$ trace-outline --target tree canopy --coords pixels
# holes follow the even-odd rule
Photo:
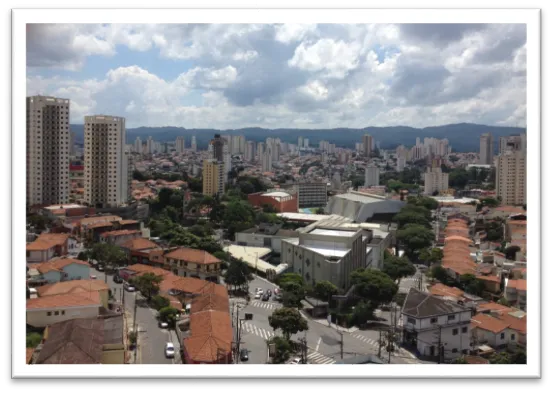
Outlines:
[[[404,247],[407,256],[412,259],[417,260],[418,253],[423,249],[429,247],[434,242],[434,233],[425,226],[416,224],[407,224],[401,229],[397,231],[397,238]]]
[[[234,259],[228,265],[228,267],[224,273],[224,279],[225,283],[235,288],[243,288],[248,285],[249,281],[253,280],[253,275],[250,270],[249,266],[242,260],[238,260]]]
[[[89,256],[93,259],[97,260],[99,264],[107,265],[120,266],[124,265],[127,261],[127,255],[117,245],[109,243],[95,243],[89,253]]]
[[[162,276],[159,276],[152,273],[145,273],[133,278],[132,282],[149,301],[155,293],[156,294],[159,290],[159,285],[163,280]]]
[[[252,206],[247,202],[239,200],[232,200],[227,206],[223,216],[222,225],[226,230],[229,238],[233,239],[236,232],[239,232],[254,226],[255,218],[255,213]]]
[[[337,295],[339,291],[338,287],[328,281],[323,280],[316,283],[313,289],[315,296],[320,299],[326,301],[330,300],[332,295]]]
[[[308,324],[306,320],[302,317],[300,313],[297,309],[284,307],[275,310],[272,315],[268,317],[269,325],[275,330],[280,329],[285,338],[288,340],[292,334],[295,334],[302,331],[308,330]]]
[[[480,296],[482,295],[485,287],[483,282],[479,280],[472,274],[462,274],[459,279],[459,283],[466,292],[473,295]]]
[[[163,322],[167,322],[169,325],[169,327],[174,327],[176,323],[176,321],[180,312],[181,311],[177,309],[169,306],[160,309],[158,315],[159,320]]]
[[[419,260],[420,260],[427,263],[428,264],[432,264],[436,263],[441,262],[444,256],[442,249],[436,247],[431,249],[427,248],[426,248],[420,251],[419,256]]]
[[[388,275],[392,279],[399,284],[402,278],[408,277],[414,275],[416,272],[416,267],[412,264],[408,258],[404,256],[400,257],[392,256],[384,260],[383,265],[382,271]]]
[[[408,224],[414,224],[421,225],[428,228],[431,228],[431,213],[428,209],[423,206],[412,204],[407,204],[393,217],[393,221],[398,223],[399,228],[402,228]]]
[[[419,196],[415,197],[408,197],[407,200],[407,204],[409,205],[420,206],[425,208],[429,210],[435,210],[438,208],[439,204],[435,199],[429,197],[423,196]],[[426,214],[425,211],[424,214]]]
[[[398,285],[385,273],[379,270],[373,269],[358,269],[351,274],[351,280],[353,285],[355,286],[354,291],[355,295],[367,301],[370,301],[376,308],[380,304],[391,302],[398,290]]]

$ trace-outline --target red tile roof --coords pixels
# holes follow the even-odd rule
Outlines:
[[[439,283],[438,283],[429,288],[429,292],[433,295],[441,296],[445,296],[460,297],[464,295],[464,291],[458,288],[452,287]]]
[[[478,328],[489,331],[495,334],[499,333],[505,330],[509,325],[503,321],[502,321],[487,314],[483,314],[479,313],[472,317],[471,322],[472,328]]]
[[[198,313],[192,314],[190,320],[190,336],[184,339],[183,345],[188,356],[193,362],[198,363],[202,362],[207,363],[215,363],[221,361],[221,356],[230,356],[232,345],[232,328],[229,312],[213,311],[204,311]]]
[[[507,284],[507,288],[514,288],[518,290],[519,291],[526,291],[527,289],[527,280],[525,279],[509,279]]]
[[[43,297],[64,294],[95,292],[103,290],[108,290],[109,286],[104,281],[98,280],[70,280],[41,286],[37,287],[37,290],[39,297]]]
[[[131,239],[122,244],[122,246],[131,250],[139,250],[150,249],[159,247],[157,244],[150,240],[145,238],[140,237],[140,238]]]
[[[72,264],[76,264],[85,266],[89,266],[88,262],[76,259],[70,258],[58,258],[45,262],[35,265],[35,267],[42,275],[50,271],[61,271],[65,267]]]
[[[165,255],[165,258],[175,259],[198,264],[209,264],[218,263],[221,261],[209,253],[203,250],[181,247]]]
[[[27,310],[43,309],[47,309],[65,307],[92,306],[101,306],[100,296],[98,291],[93,291],[91,292],[84,292],[76,294],[75,293],[65,294],[60,294],[49,296],[40,297],[32,299],[28,299],[26,306]]]

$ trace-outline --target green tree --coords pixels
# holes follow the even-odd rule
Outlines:
[[[138,181],[141,182],[148,180],[148,177],[147,177],[141,172],[137,170],[134,170],[133,173],[133,179]]]
[[[165,307],[161,309],[160,308],[158,315],[158,317],[160,321],[168,323],[168,324],[170,328],[174,328],[179,314],[181,312],[177,309],[172,307]]]
[[[498,304],[508,307],[510,307],[510,304],[506,298],[503,297],[501,298],[497,301]]]
[[[170,300],[165,297],[160,295],[156,295],[152,297],[151,301],[152,307],[156,309],[157,310],[170,306]]]
[[[493,364],[512,364],[511,357],[507,352],[500,352],[493,354],[489,359],[490,363]]]
[[[454,364],[468,364],[468,363],[464,357],[462,356],[460,357],[459,357],[455,359],[450,363]]]
[[[163,281],[163,277],[156,275],[152,273],[145,273],[136,277],[132,281],[133,283],[149,301],[155,293],[156,294],[159,290],[159,284]]]
[[[420,196],[416,197],[408,197],[407,202],[407,204],[416,206],[420,206],[425,208],[429,210],[435,210],[438,208],[439,204],[434,198],[432,198],[424,196]]]
[[[446,285],[450,282],[451,279],[448,274],[446,270],[441,266],[434,266],[431,270],[431,276],[435,279]]]
[[[289,359],[292,352],[291,342],[282,337],[278,336],[275,336],[268,340],[268,344],[275,344],[275,353],[273,357],[271,362],[274,364],[283,364]]]
[[[392,256],[384,261],[382,271],[385,273],[399,285],[402,278],[411,276],[416,273],[416,269],[414,265],[405,257],[400,257]]]
[[[374,312],[377,307],[373,302],[367,301],[361,301],[355,305],[352,315],[352,319],[351,322],[356,325],[360,326],[364,324],[368,321],[374,319]]]
[[[114,244],[108,243],[97,243],[92,246],[92,248],[90,252],[90,256],[94,259],[98,261],[98,263],[102,265],[121,266],[127,263],[127,256],[121,248]]]
[[[423,226],[427,228],[431,228],[431,212],[426,208],[422,206],[418,206],[410,204],[408,204],[402,208],[400,212],[393,217],[393,221],[398,224],[399,228],[403,228],[409,224],[415,224]]]
[[[338,294],[339,290],[335,285],[328,281],[323,280],[315,283],[314,289],[314,293],[317,298],[330,302],[331,296]]]
[[[464,189],[467,184],[468,184],[469,180],[469,174],[465,169],[461,168],[456,168],[449,173],[449,183],[450,187],[457,189]]]
[[[29,348],[35,348],[39,345],[42,340],[42,335],[38,333],[34,332],[33,332],[26,335],[26,347]]]
[[[478,296],[482,296],[484,289],[484,283],[476,278],[473,274],[464,274],[459,277],[459,282],[464,291],[470,294]]]
[[[301,308],[301,302],[305,297],[305,286],[300,284],[296,282],[292,282],[290,281],[285,284],[282,288],[283,289],[282,294],[282,302],[285,307],[290,307]]]
[[[453,163],[458,161],[459,159],[460,158],[455,155],[449,155],[448,159]]]
[[[514,245],[507,248],[506,247],[505,254],[506,259],[511,260],[515,260],[516,256],[516,253],[520,251],[522,249],[518,246]]]
[[[273,206],[269,204],[263,204],[262,209],[264,213],[278,213],[278,210]]]
[[[522,350],[518,350],[511,355],[511,360],[512,364],[527,364],[527,359],[526,352]]]
[[[442,249],[438,248],[433,248],[429,249],[427,248],[420,251],[419,257],[420,261],[426,262],[428,264],[440,263],[444,256]]]
[[[52,220],[42,215],[38,214],[32,214],[34,215],[27,216],[27,224],[28,224],[34,227],[39,233],[43,231],[48,227],[52,225]]]
[[[234,289],[238,288],[242,288],[248,287],[249,281],[253,280],[254,277],[250,270],[249,266],[241,259],[238,260],[234,259],[229,264],[227,269],[224,273],[223,277],[226,284],[231,286]]]
[[[299,332],[308,330],[308,324],[297,309],[284,307],[283,308],[277,309],[268,317],[269,325],[275,330],[280,329],[284,337],[289,340],[291,335]]]
[[[323,214],[321,215],[325,214],[325,209],[322,207],[320,207],[315,210],[315,214]]]
[[[78,260],[87,261],[88,261],[89,257],[89,255],[87,251],[80,251],[77,257]]]
[[[486,206],[492,208],[498,207],[500,203],[497,199],[489,197],[485,198],[480,199],[480,203],[482,206]]]
[[[286,284],[290,282],[293,282],[299,284],[300,286],[304,286],[305,284],[304,280],[302,276],[296,273],[286,273],[279,276],[279,277],[277,282],[279,286],[285,289]]]
[[[235,200],[228,203],[227,207],[224,213],[222,224],[226,230],[229,238],[233,239],[236,232],[251,228],[254,225],[255,213],[251,205],[244,201],[239,201]]]
[[[402,307],[406,298],[407,294],[403,292],[398,292],[395,296],[393,300],[398,306]]]
[[[398,286],[388,275],[381,271],[374,269],[359,269],[351,273],[351,280],[353,285],[355,286],[354,291],[355,295],[372,303],[376,309],[381,304],[382,304],[391,302],[398,290]]]
[[[421,225],[415,224],[407,224],[401,229],[397,231],[397,238],[404,247],[406,255],[411,259],[417,260],[418,251],[428,247],[434,242],[434,233],[429,229]]]

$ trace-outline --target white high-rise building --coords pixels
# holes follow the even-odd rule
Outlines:
[[[380,171],[378,167],[374,165],[368,165],[365,170],[365,187],[378,186],[379,184],[379,179]]]
[[[84,198],[89,206],[100,207],[115,207],[128,203],[130,195],[130,188],[131,176],[129,176],[128,154],[125,150],[126,131],[125,124],[125,118],[112,116],[97,115],[93,116],[85,116],[84,130],[85,134],[84,164],[85,168],[85,193]]]
[[[257,150],[256,155],[258,161],[261,162],[262,160],[263,155],[265,150],[264,148],[265,146],[263,142],[258,142],[257,146]]]
[[[480,164],[485,165],[493,165],[493,139],[491,133],[487,133],[480,136]]]
[[[526,154],[524,151],[511,149],[506,151],[495,159],[496,171],[496,193],[497,197],[501,197],[502,204],[509,205],[521,205],[527,203],[527,192],[526,177],[527,173],[526,160]]]
[[[428,167],[427,171],[424,175],[424,194],[431,195],[436,192],[446,191],[449,187],[449,173],[443,173],[440,167],[434,167],[430,168]]]
[[[70,156],[75,156],[76,152],[76,145],[75,147],[76,141],[76,133],[74,132],[70,132]]]
[[[309,140],[308,138],[304,138],[303,143],[303,147],[307,149],[309,148]]]
[[[272,170],[272,144],[267,144],[266,151],[263,153],[262,158],[262,172],[271,172]]]
[[[303,143],[304,141],[302,136],[299,136],[298,139],[298,149],[304,148],[303,147]]]
[[[134,151],[140,154],[142,154],[143,153],[143,149],[142,142],[140,137],[138,137],[135,139],[134,146]]]
[[[149,136],[146,143],[146,153],[149,154],[154,154],[155,144],[152,137],[150,136]]]
[[[371,135],[367,134],[363,135],[362,144],[363,142],[363,152],[365,157],[370,157],[372,150],[373,142],[373,138]]]
[[[228,173],[231,171],[232,167],[232,156],[230,153],[229,146],[226,144],[223,145],[223,153],[224,173],[224,178],[226,183],[228,180]]]
[[[68,202],[70,192],[69,185],[70,141],[69,121],[70,101],[66,99],[42,96],[34,96],[26,98],[27,120],[26,130],[27,144],[27,171],[26,176],[27,206],[39,205],[62,204]]]
[[[184,153],[185,149],[185,140],[183,136],[179,136],[176,138],[175,147],[176,151],[179,155],[180,154]]]
[[[406,159],[403,157],[399,157],[401,156],[397,157],[397,166],[396,168],[397,172],[401,172],[404,171],[406,164]]]
[[[191,150],[192,152],[196,152],[197,150],[197,145],[196,136],[192,136],[191,139]]]
[[[247,141],[247,143],[245,155],[245,160],[250,162],[254,160],[255,156],[255,143],[252,141]]]

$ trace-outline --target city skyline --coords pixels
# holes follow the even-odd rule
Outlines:
[[[101,114],[126,117],[129,128],[140,126],[169,126],[232,128],[255,126],[266,127],[315,128],[380,126],[404,124],[418,126],[470,122],[494,125],[525,126],[525,25],[436,24],[298,25],[117,25],[29,25],[27,49],[27,95],[43,94],[69,99],[73,104],[70,122],[80,124],[86,115]],[[220,37],[211,42],[213,35]]]

